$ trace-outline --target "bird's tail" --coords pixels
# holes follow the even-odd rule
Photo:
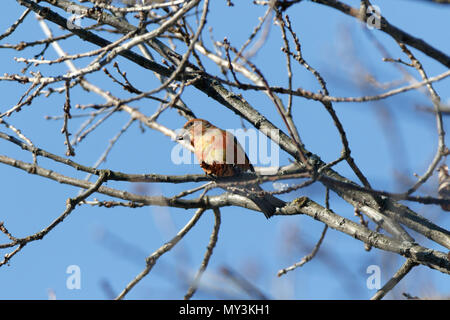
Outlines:
[[[261,193],[263,190],[259,185],[255,184],[254,185],[246,186],[245,190],[247,194],[246,195],[264,214],[266,218],[270,218],[276,212],[276,208],[284,207],[286,203],[280,199],[277,198],[271,194],[265,193]]]
[[[270,194],[265,194],[264,196],[252,195],[249,197],[258,207],[264,214],[266,218],[270,218],[276,212],[276,208],[280,208],[284,206],[285,202],[280,199],[277,198]]]

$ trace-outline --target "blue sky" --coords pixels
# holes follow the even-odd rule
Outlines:
[[[271,299],[368,299],[376,292],[366,287],[368,265],[379,265],[383,285],[403,262],[403,258],[375,249],[365,253],[363,243],[330,229],[318,256],[303,267],[278,279],[277,271],[298,261],[311,251],[324,225],[306,216],[264,218],[262,214],[240,208],[223,208],[219,239],[200,289],[194,297],[200,299],[249,298],[246,294],[223,276],[220,268],[229,267],[244,276]],[[135,208],[95,208],[85,205],[78,208],[42,240],[29,244],[6,265],[0,268],[0,299],[45,299],[54,294],[57,299],[108,299],[118,294],[144,267],[146,257],[172,237],[192,216],[193,210],[153,207]],[[437,140],[434,116],[417,110],[417,105],[430,105],[426,96],[418,92],[410,92],[375,103],[341,103],[333,105],[346,130],[353,157],[375,188],[397,192],[406,190],[414,179],[413,173],[422,174],[435,153]],[[355,66],[366,69],[380,82],[399,80],[401,76],[393,65],[381,61],[382,57],[357,21],[335,10],[303,0],[287,11],[302,45],[303,58],[323,75],[332,96],[359,96],[383,92],[366,86],[356,76]],[[2,164],[0,170],[2,180],[0,219],[14,236],[23,237],[43,229],[64,211],[66,198],[77,195],[78,189],[32,175]],[[213,214],[209,210],[176,248],[161,258],[151,273],[128,294],[127,299],[181,299],[187,291],[188,280],[199,268],[214,223]],[[147,129],[143,132],[135,122],[115,145],[102,167],[128,173],[186,174],[203,172],[197,165],[174,165],[169,158],[175,143],[160,133]],[[450,30],[450,8],[418,1],[373,1],[392,24],[422,39],[446,53],[450,53],[450,43],[442,30]],[[6,120],[17,127],[39,147],[61,156],[65,154],[64,137],[60,132],[63,122],[44,118],[62,114],[64,95],[52,95],[50,99],[41,98]],[[320,103],[296,97],[294,101],[294,118],[306,147],[327,162],[340,156],[341,144],[332,121]],[[215,39],[221,41],[226,37],[234,46],[241,47],[266,9],[250,5],[250,1],[234,1],[234,8],[228,8],[225,1],[214,1],[211,5],[207,28],[212,25]],[[124,113],[116,113],[77,146],[74,161],[92,166],[130,117]],[[448,277],[420,265],[407,275],[389,298],[400,298],[402,291],[421,296],[450,295],[450,281]],[[282,44],[279,28],[272,24],[268,40],[252,60],[259,67],[272,85],[286,85],[285,59],[280,50]],[[187,88],[182,98],[198,117],[207,119],[221,128],[239,128],[241,119],[193,88]],[[131,192],[170,196],[195,185],[139,184],[108,182],[107,186],[125,189]],[[118,58],[119,66],[141,90],[150,90],[158,85],[151,73],[138,68],[124,59]],[[5,39],[1,43],[14,43],[45,38],[34,17],[30,15],[12,36]],[[248,102],[284,130],[283,123],[269,99],[260,93],[248,91],[243,93]],[[24,52],[2,49],[0,63],[2,73],[17,73],[24,66],[14,61],[14,57],[31,57],[43,48],[38,47]],[[8,110],[27,89],[14,83],[1,82],[0,112]],[[413,209],[448,230],[449,215],[436,206],[419,206],[408,203]],[[13,1],[7,1],[0,13],[0,30],[6,30],[24,10]],[[320,88],[315,79],[299,66],[294,68],[294,86],[316,91]],[[324,188],[318,184],[283,197],[286,201],[305,195],[324,204]],[[31,162],[31,155],[0,139],[0,154]],[[66,269],[72,265],[80,266],[81,273],[81,290],[68,290]],[[447,68],[414,49],[429,76],[445,72]],[[354,221],[353,208],[331,193],[330,202],[332,210]],[[72,104],[104,103],[103,99],[75,88],[71,93]],[[395,58],[407,59],[392,39],[375,30],[371,31]],[[123,96],[120,88],[101,73],[87,76],[88,80]],[[173,111],[167,111],[158,120],[171,129],[181,128],[184,121]],[[88,51],[95,47],[74,39],[60,42],[66,52]],[[39,157],[38,165],[81,178],[85,175]],[[131,104],[146,114],[151,115],[159,105],[149,99]],[[450,102],[450,79],[434,84],[443,101]],[[436,195],[437,179],[435,174],[418,194]],[[49,75],[67,72],[63,64],[41,69]],[[69,131],[76,132],[85,119],[74,118],[69,123]],[[347,166],[340,164],[335,170],[352,179],[356,179]],[[50,47],[44,57],[51,60],[58,56]],[[205,60],[205,65],[218,75],[221,70]],[[280,164],[288,164],[289,158],[281,152]],[[75,65],[83,67],[90,60],[80,60]],[[107,196],[95,195],[91,199],[107,200]],[[417,237],[418,241],[429,247],[430,242]],[[55,34],[61,34],[59,28],[50,24]],[[394,125],[387,128],[386,114]],[[357,7],[360,1],[344,1]],[[6,242],[7,238],[0,234],[0,243]],[[206,32],[204,42],[211,45]],[[73,109],[72,114],[84,112]]]

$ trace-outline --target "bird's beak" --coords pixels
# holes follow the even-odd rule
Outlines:
[[[184,140],[186,135],[187,135],[187,131],[183,129],[184,130],[182,130],[177,134],[175,138],[177,141]]]

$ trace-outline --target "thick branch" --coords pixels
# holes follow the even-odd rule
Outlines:
[[[296,200],[287,206],[283,208],[281,213],[286,215],[302,213],[307,215],[326,224],[333,229],[340,231],[374,247],[377,248],[399,254],[416,262],[450,275],[450,262],[446,253],[426,248],[414,243],[394,239],[377,232],[373,231],[362,225],[347,219],[338,215],[332,211],[323,207],[310,199],[304,197]]]

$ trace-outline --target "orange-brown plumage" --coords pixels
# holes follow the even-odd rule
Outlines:
[[[255,171],[243,149],[232,134],[224,130],[219,129],[207,121],[200,119],[191,119],[182,128],[188,131],[191,145],[193,146],[201,167],[207,174],[212,174],[218,177],[234,176],[240,170],[245,171],[249,170],[253,172]]]
[[[213,175],[217,177],[229,177],[238,175],[242,172],[248,171],[255,172],[254,168],[242,147],[237,140],[231,133],[216,127],[206,120],[200,119],[191,119],[183,126],[184,134],[178,137],[181,139],[188,136],[201,167],[206,174]],[[265,215],[268,218],[274,214],[277,207],[282,207],[285,203],[281,200],[269,194],[256,194],[262,190],[258,184],[251,184],[244,187],[239,193],[248,197],[258,206]]]

